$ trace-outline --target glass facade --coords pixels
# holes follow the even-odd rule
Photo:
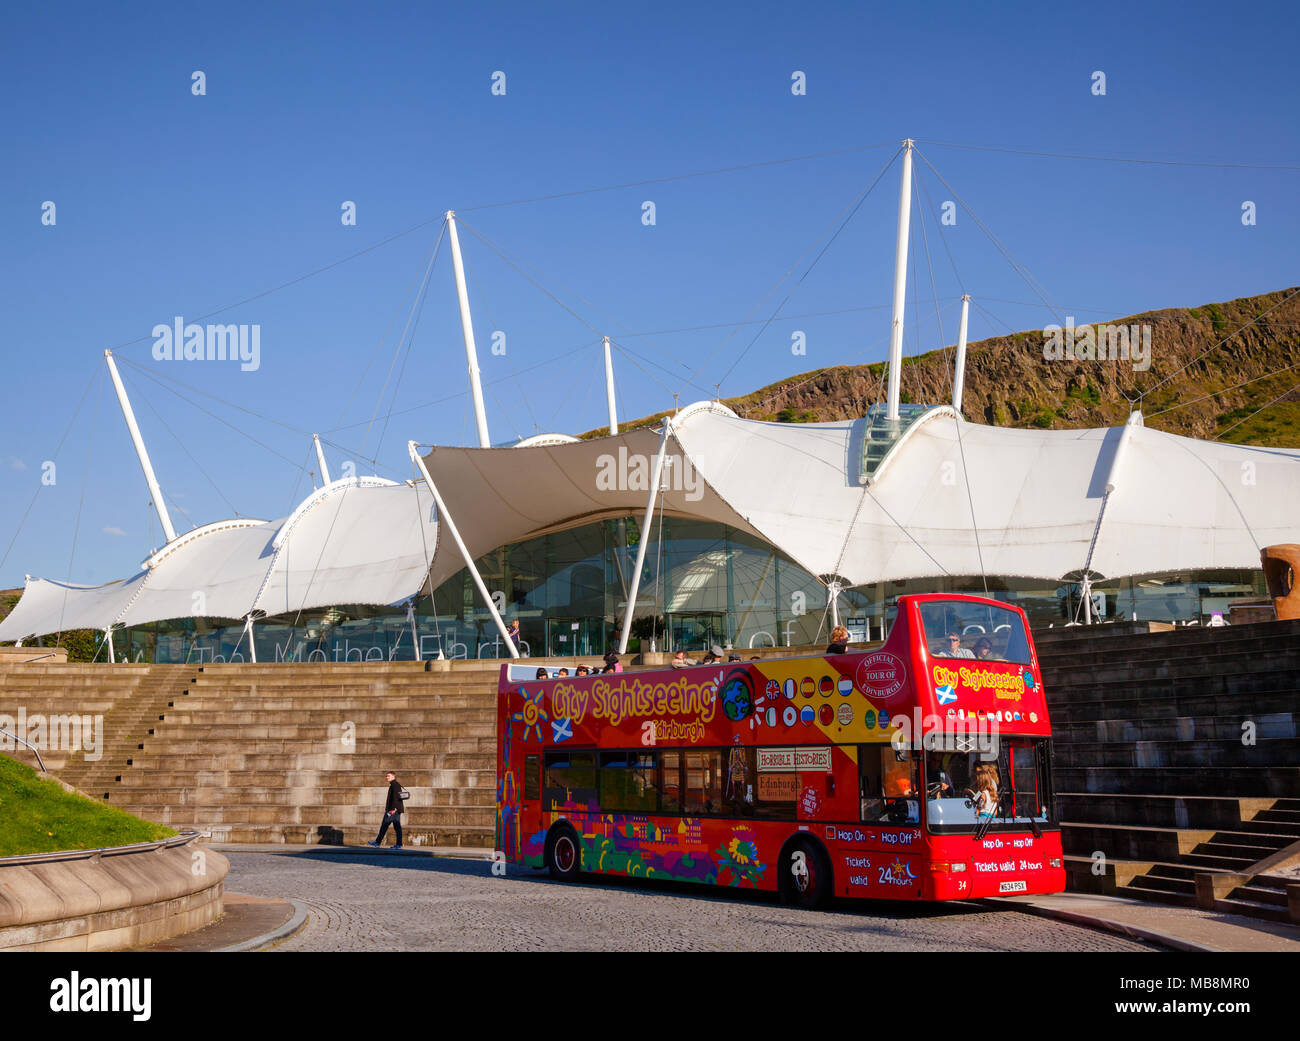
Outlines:
[[[656,517],[643,565],[629,650],[701,651],[715,644],[737,649],[825,644],[830,628],[825,589],[814,577],[760,540],[724,525],[688,519]],[[504,618],[520,622],[521,650],[527,655],[587,658],[592,665],[617,644],[641,537],[639,520],[627,518],[589,524],[507,545],[475,561]],[[254,627],[257,661],[358,661],[504,657],[506,650],[466,568],[415,603],[414,632],[405,609],[345,605],[259,620]],[[1094,583],[1092,595],[1095,618],[1205,622],[1231,600],[1265,595],[1261,571],[1156,576]],[[185,617],[114,633],[115,653],[132,661],[189,663],[251,660],[243,621]],[[985,582],[978,576],[873,583],[841,592],[838,611],[854,642],[881,638],[900,594],[925,592],[985,592]],[[1080,613],[1078,584],[988,578],[988,595],[1025,609],[1034,627],[1065,624]]]

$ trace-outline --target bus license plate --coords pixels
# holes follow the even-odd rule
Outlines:
[[[1022,892],[1027,892],[1027,882],[1022,880],[1020,881],[1005,881],[1000,883],[999,890],[1000,893]]]

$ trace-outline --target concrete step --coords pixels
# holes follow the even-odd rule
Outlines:
[[[1115,718],[1086,722],[1061,722],[1053,717],[1053,735],[1059,742],[1072,744],[1092,742],[1127,743],[1158,741],[1200,741],[1204,740],[1239,741],[1249,732],[1242,725],[1248,720],[1254,727],[1255,740],[1295,738],[1300,735],[1296,713],[1289,711],[1280,713],[1252,714],[1248,717],[1236,716],[1225,710],[1221,715],[1171,716],[1159,719],[1137,719]]]
[[[1081,824],[1062,822],[1062,842],[1065,853],[1088,858],[1099,852],[1109,859],[1146,861],[1177,862],[1198,845],[1211,841],[1215,833],[1208,830],[1197,830],[1093,823]]]
[[[1057,796],[1058,811],[1062,819],[1075,823],[1111,823],[1134,822],[1151,826],[1181,828],[1219,828],[1240,829],[1256,815],[1272,806],[1276,799],[1244,799],[1216,796],[1136,795],[1095,793],[1059,792]]]
[[[1294,712],[1297,705],[1297,693],[1293,688],[1227,695],[1215,695],[1186,690],[1158,696],[1150,695],[1136,699],[1103,701],[1099,700],[1053,701],[1049,694],[1049,709],[1054,726],[1112,720],[1160,720],[1183,716],[1222,716],[1240,721],[1277,713]]]
[[[1209,795],[1225,792],[1241,797],[1288,797],[1300,790],[1300,766],[1255,766],[1219,767],[1211,773],[1198,765],[1160,768],[1124,766],[1066,765],[1058,759],[1054,773],[1056,783],[1061,790],[1122,794]]]
[[[1202,770],[1230,767],[1246,767],[1289,766],[1300,761],[1300,738],[1260,738],[1252,745],[1243,745],[1241,740],[1153,741],[1110,743],[1094,741],[1056,744],[1055,749],[1056,763],[1062,767],[1118,767],[1163,768],[1193,767]]]

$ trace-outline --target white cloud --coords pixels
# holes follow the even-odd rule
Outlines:
[[[23,471],[27,470],[27,466],[23,460],[10,456],[7,461],[10,468],[19,471]]]
[[[104,534],[120,537],[127,534],[124,530],[119,527],[113,526],[107,526],[102,529]]]

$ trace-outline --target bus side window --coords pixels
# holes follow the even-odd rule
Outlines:
[[[859,746],[859,768],[861,815],[863,821],[905,824],[919,822],[920,791],[919,770],[919,759],[910,752],[896,753],[891,744]]]
[[[571,806],[580,809],[594,809],[597,801],[596,774],[596,754],[591,751],[581,752],[552,752],[546,754],[543,799],[545,808]]]
[[[523,797],[525,801],[533,801],[540,798],[541,790],[541,759],[539,755],[534,754],[525,756],[524,783],[524,790]]]
[[[724,766],[723,751],[715,749],[700,751],[686,751],[684,755],[686,764],[684,811],[688,814],[718,814],[722,812]]]
[[[677,750],[662,750],[659,754],[659,764],[658,783],[660,808],[663,812],[676,813],[681,812],[681,779],[682,753]]]

